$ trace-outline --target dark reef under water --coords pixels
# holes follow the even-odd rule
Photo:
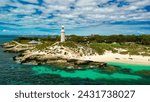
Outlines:
[[[76,70],[72,69],[72,70],[63,69],[59,67],[55,66],[40,65],[34,66],[36,65],[25,65],[19,64],[13,61],[12,57],[17,55],[13,53],[11,53],[3,52],[3,48],[1,46],[0,49],[0,85],[150,85],[150,64],[149,66],[139,65],[133,65],[120,63],[116,63],[108,62],[109,67],[105,69],[100,69],[96,68],[90,69],[80,70]],[[14,39],[12,38],[0,38],[0,44],[7,41]]]

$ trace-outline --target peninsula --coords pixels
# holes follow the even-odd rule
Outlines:
[[[9,42],[3,44],[3,48],[4,46],[6,52],[12,52],[19,53],[19,55],[14,57],[14,60],[19,63],[42,64],[50,64],[50,65],[54,64],[65,66],[67,66],[67,68],[76,68],[80,69],[79,65],[88,65],[92,68],[93,67],[105,67],[107,64],[107,62],[119,62],[124,63],[137,64],[150,65],[150,50],[149,41],[144,39],[150,38],[150,36],[148,35],[137,36],[133,35],[129,35],[127,36],[123,35],[101,36],[96,35],[86,36],[81,36],[71,35],[65,36],[64,26],[62,26],[61,31],[61,37],[57,36],[51,37],[51,36],[43,38],[31,38],[21,37],[16,39],[16,40]],[[139,40],[134,40],[138,38]]]

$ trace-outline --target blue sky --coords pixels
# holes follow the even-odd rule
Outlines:
[[[92,34],[100,34],[104,35],[119,34],[150,34],[150,0],[0,0],[0,34],[5,34],[5,35],[9,34],[28,35],[37,35],[41,34],[43,35],[47,34],[51,35],[55,35],[60,33],[60,27],[62,24],[65,25],[65,29],[67,34],[87,35]]]

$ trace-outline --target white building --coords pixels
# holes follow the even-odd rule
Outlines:
[[[65,32],[63,24],[61,27],[61,42],[65,42]]]
[[[41,44],[41,42],[33,40],[29,42],[27,43],[29,44]]]

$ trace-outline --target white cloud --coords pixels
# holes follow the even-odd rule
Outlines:
[[[8,4],[13,3],[9,0],[7,0],[3,1],[5,0],[0,0],[0,6],[4,6]]]
[[[77,0],[79,1],[73,0],[42,0],[44,1],[42,6],[38,5],[33,5],[31,4],[25,5],[16,1],[14,2],[9,1],[11,0],[0,0],[0,6],[3,6],[8,5],[18,7],[14,9],[10,9],[11,12],[6,13],[2,12],[0,12],[0,21],[8,23],[23,25],[17,28],[32,28],[41,27],[49,29],[53,29],[51,28],[57,29],[59,25],[63,24],[67,26],[69,29],[77,27],[83,27],[97,25],[103,24],[103,22],[109,22],[122,21],[135,20],[139,21],[148,20],[150,19],[150,12],[147,12],[141,8],[145,6],[150,4],[150,0],[124,0],[125,2],[129,2],[129,5],[126,5],[122,7],[118,7],[116,3],[108,4],[107,2],[110,0]],[[38,4],[38,0],[21,0],[27,2],[34,3]],[[36,12],[35,8],[42,12],[42,14],[40,15],[34,15],[32,14]],[[17,15],[19,15],[22,14],[26,15],[26,16],[22,18],[18,18]],[[70,7],[71,5],[73,8],[72,10]],[[47,18],[47,17],[52,16],[51,18]],[[98,5],[102,5],[99,8]],[[54,24],[55,25],[50,25],[50,24]]]

